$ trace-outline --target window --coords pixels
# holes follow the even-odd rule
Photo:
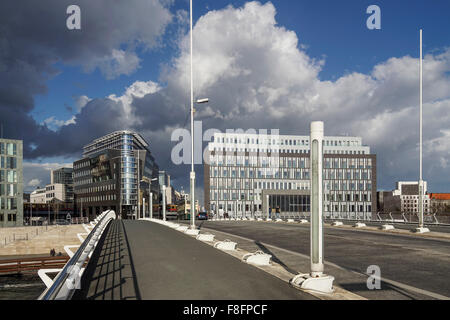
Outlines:
[[[7,143],[6,146],[6,154],[9,155],[16,155],[17,151],[17,147],[16,144],[12,143]]]

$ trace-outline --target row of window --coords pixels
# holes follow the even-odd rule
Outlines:
[[[300,157],[302,158],[292,157],[266,156],[218,155],[210,155],[210,166],[213,167],[217,166],[221,167],[225,166],[230,167],[236,166],[237,167],[260,167],[267,168],[265,167],[276,168],[310,168],[310,157]],[[323,165],[325,169],[372,169],[372,158],[364,158],[358,159],[354,158],[350,159],[346,158],[337,158],[335,159],[325,158]]]
[[[234,137],[214,136],[214,143],[248,144],[276,145],[305,146],[309,146],[309,138],[305,137],[301,137],[297,139],[278,137],[274,139],[269,135],[265,136],[261,136],[260,138],[240,137]],[[329,146],[358,146],[360,145],[359,141],[355,140],[336,140],[324,139],[324,145]]]
[[[18,192],[17,191],[17,184],[0,184],[0,196],[4,196],[13,197],[17,196]]]
[[[93,187],[91,187],[79,189],[78,188],[77,193],[83,194],[87,193],[100,192],[107,191],[116,190],[116,185],[114,184],[110,184],[106,185],[99,186]]]
[[[0,170],[0,183],[6,182],[11,183],[17,183],[17,172],[13,170]]]
[[[239,170],[223,168],[213,168],[210,172],[210,178],[254,179],[297,179],[295,180],[304,179],[309,179],[309,169],[298,169],[294,170],[290,169],[261,169],[257,170],[252,169],[248,170],[244,169]],[[371,170],[347,170],[339,169],[337,170],[332,169],[328,170],[324,170],[324,174],[323,178],[327,180],[372,180],[372,174]]]
[[[15,157],[10,157],[0,156],[0,168],[3,169],[17,169],[17,158]]]
[[[0,210],[17,210],[17,198],[8,198],[0,197]]]
[[[115,201],[117,198],[116,194],[106,194],[108,195],[103,195],[87,197],[83,197],[77,198],[77,202],[80,203],[98,202],[103,201]]]
[[[17,154],[17,147],[16,143],[8,143],[0,142],[0,154],[14,156],[18,155]]]
[[[17,215],[15,214],[8,214],[6,215],[7,217],[7,221],[9,222],[13,222],[17,221]],[[0,222],[6,221],[5,220],[5,216],[4,214],[0,213]]]
[[[220,152],[238,152],[259,153],[263,153],[278,154],[282,153],[295,154],[308,154],[310,150],[306,149],[276,149],[270,148],[266,149],[256,148],[249,148],[227,147],[211,147],[209,151]],[[330,150],[324,149],[324,154],[331,154],[354,155],[365,155],[367,151],[363,150]]]

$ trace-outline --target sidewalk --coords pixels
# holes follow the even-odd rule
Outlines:
[[[74,295],[74,299],[124,300],[126,299],[142,300],[306,300],[317,299],[313,296],[292,287],[287,283],[253,266],[244,263],[230,255],[180,232],[156,223],[145,221],[116,220],[110,224],[103,240],[99,243],[100,247],[94,253],[83,277],[80,290]]]

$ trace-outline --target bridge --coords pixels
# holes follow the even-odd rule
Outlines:
[[[38,299],[45,300],[62,299],[85,300],[263,300],[358,299],[418,299],[447,300],[450,296],[450,283],[446,280],[450,270],[450,227],[440,226],[428,234],[418,235],[401,228],[387,231],[378,230],[378,226],[354,227],[353,223],[335,227],[328,223],[324,227],[326,272],[335,277],[333,294],[319,294],[306,290],[300,290],[289,283],[294,275],[309,272],[310,229],[308,221],[282,219],[265,221],[243,220],[197,221],[198,233],[186,234],[188,221],[165,222],[160,220],[125,220],[115,219],[115,213],[108,211],[86,226],[86,239],[80,236],[83,244],[74,252],[67,248],[70,259],[62,269],[44,270],[40,272],[48,287]],[[378,266],[381,271],[381,290],[369,290],[367,283],[367,270],[369,266]],[[45,275],[58,273],[53,279]]]

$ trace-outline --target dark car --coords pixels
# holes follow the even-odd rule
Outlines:
[[[197,215],[197,219],[200,220],[208,220],[208,216],[207,212],[201,212]]]

